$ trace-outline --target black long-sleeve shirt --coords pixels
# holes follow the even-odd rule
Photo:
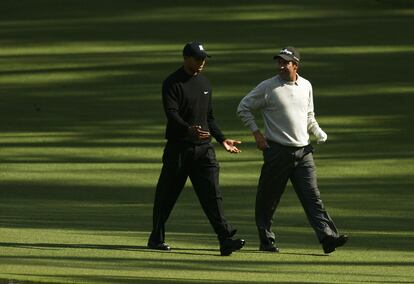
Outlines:
[[[203,130],[208,130],[213,137],[220,143],[226,139],[216,123],[213,113],[212,106],[212,89],[209,81],[203,74],[199,74],[192,76],[186,73],[183,67],[181,67],[166,78],[163,83],[162,94],[164,110],[167,116],[166,139],[170,141],[180,142],[184,141],[196,144],[209,143],[211,139],[201,141],[193,139],[188,136],[188,128],[193,125],[200,125]]]

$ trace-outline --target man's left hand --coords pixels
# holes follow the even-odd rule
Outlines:
[[[230,139],[227,139],[222,142],[223,147],[227,150],[225,151],[227,151],[231,153],[235,153],[236,154],[241,152],[241,150],[236,147],[237,144],[241,144],[243,142],[239,141]]]
[[[325,143],[327,139],[327,134],[320,128],[316,131],[315,135],[317,139],[317,144]]]

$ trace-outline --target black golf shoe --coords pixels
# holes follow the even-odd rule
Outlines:
[[[171,248],[168,244],[164,242],[158,243],[148,242],[147,247],[150,249],[166,251],[170,251],[171,249]]]
[[[265,243],[267,244],[261,243],[259,249],[260,251],[271,252],[279,252],[279,248],[276,246],[274,242],[269,242],[271,243]]]
[[[234,240],[230,238],[229,238],[227,239],[226,239],[220,243],[220,250],[221,256],[228,256],[232,254],[232,252],[240,250],[245,244],[245,240],[241,239],[236,239]]]
[[[339,235],[341,236],[334,238],[336,237],[329,236],[325,238],[322,242],[322,246],[325,254],[326,253],[327,254],[332,252],[335,251],[336,248],[344,245],[348,240],[348,236],[346,235]]]

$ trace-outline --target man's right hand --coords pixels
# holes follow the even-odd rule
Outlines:
[[[210,138],[210,132],[201,129],[201,126],[197,125],[193,125],[188,128],[188,134],[192,139],[199,140],[206,140]]]
[[[257,148],[262,151],[269,147],[268,143],[267,143],[266,139],[261,133],[258,129],[257,131],[253,132],[253,133],[256,143]]]

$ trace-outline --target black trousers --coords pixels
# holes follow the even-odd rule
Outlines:
[[[275,235],[272,231],[273,216],[289,179],[290,179],[297,195],[305,211],[307,217],[320,242],[327,236],[338,237],[338,232],[334,223],[324,207],[317,184],[316,171],[312,153],[313,149],[311,145],[303,147],[288,147],[269,141],[270,148],[263,151],[264,160],[259,181],[256,199],[255,217],[261,243],[275,242]]]
[[[165,224],[189,176],[202,208],[220,241],[233,236],[236,232],[224,217],[222,205],[222,198],[219,186],[219,167],[213,146],[209,143],[207,144],[197,145],[182,143],[174,143],[168,142],[165,147],[163,157],[163,165],[156,189],[153,211],[153,229],[149,241],[156,243],[164,242],[165,238]]]

